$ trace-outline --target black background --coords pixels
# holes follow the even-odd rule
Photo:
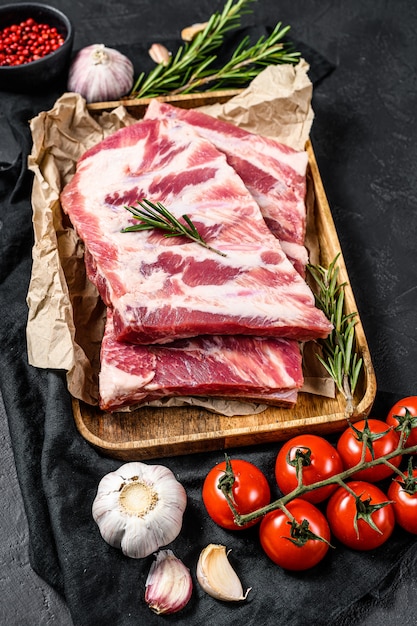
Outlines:
[[[291,25],[291,36],[321,54],[335,69],[315,85],[313,103],[315,113],[312,140],[375,367],[378,391],[373,414],[381,418],[398,398],[416,393],[417,286],[416,241],[417,230],[416,113],[417,5],[412,1],[374,1],[259,0],[244,24],[273,26],[279,21]],[[131,561],[100,540],[90,512],[98,480],[121,463],[99,456],[80,438],[73,425],[70,402],[61,373],[38,371],[27,365],[25,338],[27,311],[25,300],[30,273],[32,238],[29,177],[25,165],[31,142],[27,121],[41,110],[49,109],[65,88],[65,81],[42,93],[30,95],[0,93],[0,263],[1,358],[0,383],[7,419],[2,420],[2,434],[7,446],[9,430],[29,528],[31,563],[41,578],[36,584],[46,600],[34,615],[27,578],[22,575],[17,593],[6,590],[10,563],[3,559],[1,580],[6,592],[0,602],[3,623],[69,623],[65,607],[50,592],[45,580],[64,596],[75,625],[161,623],[143,604],[143,585],[151,560]],[[211,620],[217,624],[255,623],[320,624],[412,624],[417,569],[413,539],[399,530],[388,544],[376,552],[361,554],[339,549],[309,574],[290,575],[269,564],[256,545],[256,531],[245,531],[237,536],[217,529],[205,516],[200,497],[201,482],[207,470],[222,457],[222,452],[163,460],[185,485],[189,498],[183,531],[172,547],[194,573],[198,552],[209,542],[225,543],[232,551],[232,558],[245,586],[253,586],[248,602],[241,606],[224,605],[209,598],[196,586],[193,598],[184,612],[165,621],[197,625]],[[184,0],[148,2],[133,0],[80,3],[64,0],[49,3],[67,13],[76,28],[74,50],[92,43],[104,43],[128,53],[138,70],[149,67],[146,52],[151,42],[176,40],[182,26],[201,21],[223,6],[223,1]],[[239,450],[271,476],[276,445]],[[9,547],[18,541],[20,507],[15,527],[5,529]],[[10,483],[2,480],[4,504],[17,498]]]

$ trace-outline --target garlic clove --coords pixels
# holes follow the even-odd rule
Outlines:
[[[152,564],[146,582],[145,600],[151,610],[158,614],[168,614],[175,613],[184,608],[191,598],[193,586],[190,571],[181,560],[177,558],[171,550],[162,550],[156,554],[156,559]]]
[[[246,599],[251,588],[248,588],[244,595],[242,585],[239,578],[229,562],[225,546],[216,544],[209,544],[201,553],[197,565],[197,579],[204,591],[216,599],[226,601],[241,601]]]
[[[155,63],[164,65],[164,66],[168,65],[171,57],[171,54],[167,48],[161,44],[154,43],[148,51],[148,53],[151,58]]]
[[[209,22],[206,22],[202,23],[196,23],[190,26],[184,28],[181,32],[181,37],[183,41],[187,42],[191,42],[199,32],[203,31],[206,27],[208,23]]]
[[[105,521],[104,523],[98,522],[99,518],[97,516],[96,520],[99,525],[100,533],[103,539],[110,545],[116,548],[120,548],[122,542],[126,531],[126,520],[120,517],[117,510],[111,510],[111,507],[110,510],[106,511]],[[96,510],[96,517],[97,515],[97,508]]]

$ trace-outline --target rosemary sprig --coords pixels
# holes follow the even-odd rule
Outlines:
[[[205,28],[196,35],[192,41],[181,46],[167,64],[159,64],[147,74],[141,72],[130,94],[136,98],[153,97],[160,95],[187,93],[200,89],[204,86],[210,85],[210,89],[217,89],[227,81],[228,89],[248,83],[268,64],[287,63],[298,63],[299,53],[291,50],[290,45],[281,42],[290,28],[278,23],[268,38],[262,37],[252,46],[248,48],[249,38],[244,38],[232,55],[229,61],[222,68],[216,68],[217,52],[223,42],[227,33],[240,27],[242,15],[251,13],[250,5],[255,0],[227,0],[221,12],[214,13],[209,19]]]
[[[339,255],[337,255],[327,269],[319,265],[308,265],[307,267],[317,287],[315,297],[317,306],[321,308],[334,327],[332,331],[326,339],[320,340],[323,356],[317,354],[317,357],[335,382],[336,386],[345,398],[347,403],[346,410],[349,416],[353,411],[353,398],[363,361],[355,350],[355,336],[356,312],[345,314],[344,309],[345,283],[338,284],[339,269],[336,264]]]
[[[189,93],[205,85],[216,82],[215,86],[209,89],[219,88],[224,84],[236,86],[248,84],[261,70],[268,65],[288,62],[295,63],[299,54],[287,50],[282,41],[290,27],[283,27],[279,22],[268,38],[261,37],[256,44],[248,48],[249,37],[244,38],[234,52],[230,60],[222,67],[209,74],[210,69],[198,68],[191,76],[187,83],[171,93]]]
[[[122,233],[156,229],[163,230],[165,237],[171,237],[184,236],[213,252],[225,257],[226,254],[210,246],[202,237],[187,214],[182,215],[185,224],[181,222],[159,202],[155,204],[147,199],[137,202],[140,208],[130,205],[125,207],[140,223],[122,229]]]

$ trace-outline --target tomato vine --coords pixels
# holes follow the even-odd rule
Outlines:
[[[302,467],[301,471],[301,479],[293,490],[265,506],[246,514],[239,514],[230,495],[230,486],[233,482],[233,471],[229,463],[228,470],[228,479],[222,484],[217,485],[222,492],[231,510],[237,527],[243,526],[273,511],[279,509],[285,513],[287,504],[293,500],[315,490],[335,484],[346,489],[346,481],[354,476],[360,471],[367,470],[382,465],[389,467],[391,471],[396,473],[405,481],[407,477],[391,460],[401,456],[417,454],[417,445],[405,447],[404,443],[409,433],[409,425],[405,419],[399,427],[400,435],[397,446],[389,453],[365,461],[366,451],[373,446],[372,435],[366,427],[361,434],[362,454],[358,463],[330,477],[306,485],[302,479]],[[352,428],[351,423],[348,428]]]

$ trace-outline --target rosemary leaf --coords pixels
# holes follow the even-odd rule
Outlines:
[[[210,246],[202,237],[188,215],[182,215],[185,224],[181,222],[159,202],[155,204],[147,199],[136,202],[140,208],[130,205],[125,205],[124,209],[128,210],[139,223],[127,227],[121,230],[122,233],[158,229],[164,231],[164,236],[169,238],[171,237],[184,236],[213,252],[225,257],[226,254]]]
[[[322,347],[322,356],[317,355],[317,357],[334,381],[338,389],[343,395],[347,402],[347,413],[353,412],[353,397],[362,367],[363,361],[355,350],[355,329],[357,312],[344,313],[345,298],[344,290],[346,283],[338,283],[339,270],[336,264],[338,254],[327,269],[319,265],[307,265],[309,272],[315,283],[315,293],[316,305],[321,308],[327,317],[334,325],[333,330],[326,339],[318,340]]]
[[[358,358],[357,354],[354,354],[352,369],[351,378],[351,393],[353,394],[355,390],[363,364],[363,360],[362,358]]]
[[[265,66],[272,64],[286,63],[297,64],[301,54],[292,50],[291,45],[282,41],[291,27],[278,23],[268,37],[261,36],[254,45],[250,46],[248,37],[244,37],[223,67],[216,67],[217,53],[227,34],[240,27],[242,15],[252,13],[250,5],[256,0],[227,0],[222,11],[212,15],[203,30],[197,33],[193,40],[180,46],[167,64],[159,64],[147,74],[140,73],[131,92],[131,97],[140,98],[191,93],[205,88],[209,90],[218,89],[226,85],[229,89],[248,84]]]

